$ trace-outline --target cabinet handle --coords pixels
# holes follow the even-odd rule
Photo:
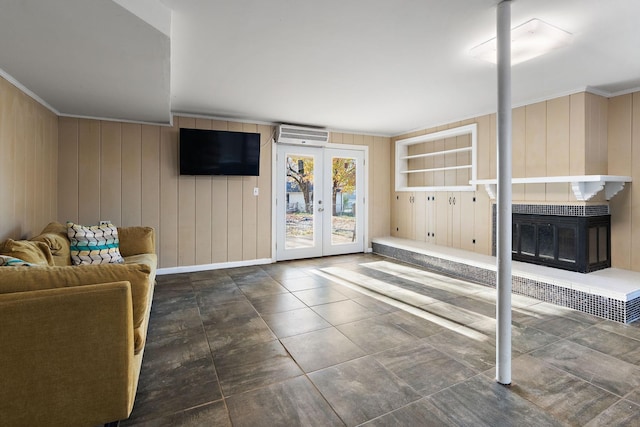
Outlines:
[[[452,197],[449,197],[449,203],[451,206],[452,202]]]
[[[454,196],[453,201],[453,205],[457,204],[456,203],[456,199]]]

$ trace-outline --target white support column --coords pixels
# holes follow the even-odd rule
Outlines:
[[[511,89],[511,0],[504,0],[497,5],[497,69],[498,91],[497,126],[498,133],[497,152],[498,163],[497,206],[497,267],[496,342],[496,382],[508,386],[511,382],[511,307],[512,273],[511,267],[512,259],[512,152],[511,148],[512,122]]]

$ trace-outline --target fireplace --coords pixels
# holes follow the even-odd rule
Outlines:
[[[591,207],[579,207],[571,206],[561,207],[538,205],[514,205],[513,222],[512,259],[525,262],[584,273],[611,267],[610,255],[611,251],[610,233],[611,227],[610,215],[606,206],[600,207],[606,209],[606,214],[600,209],[586,210]],[[494,222],[494,243],[495,241],[495,220]]]

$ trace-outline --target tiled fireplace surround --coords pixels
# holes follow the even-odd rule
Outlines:
[[[514,262],[512,287],[513,293],[532,297],[539,300],[571,308],[603,318],[622,323],[630,323],[640,319],[640,282],[637,290],[631,289],[627,286],[617,289],[614,281],[607,280],[607,271],[589,273],[589,282],[603,278],[597,286],[591,286],[586,282],[585,273],[563,272],[557,274],[544,274],[557,269]],[[495,288],[496,284],[495,258],[439,246],[396,238],[379,238],[372,241],[373,252],[455,277]],[[586,206],[558,205],[513,205],[513,213],[529,213],[543,215],[570,215],[574,216],[605,215],[609,213],[608,205]],[[493,228],[495,231],[495,206],[494,204]],[[495,250],[495,237],[493,243]]]

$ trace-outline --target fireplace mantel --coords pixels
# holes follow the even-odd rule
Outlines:
[[[606,200],[609,200],[624,188],[625,183],[632,182],[632,178],[628,176],[602,175],[583,175],[579,176],[564,176],[542,177],[516,178],[512,178],[512,184],[535,184],[558,183],[571,183],[572,189],[577,200],[582,201],[588,201],[594,197],[599,192],[604,189]],[[485,179],[470,181],[471,185],[484,185],[486,192],[493,201],[496,197],[497,179]]]

